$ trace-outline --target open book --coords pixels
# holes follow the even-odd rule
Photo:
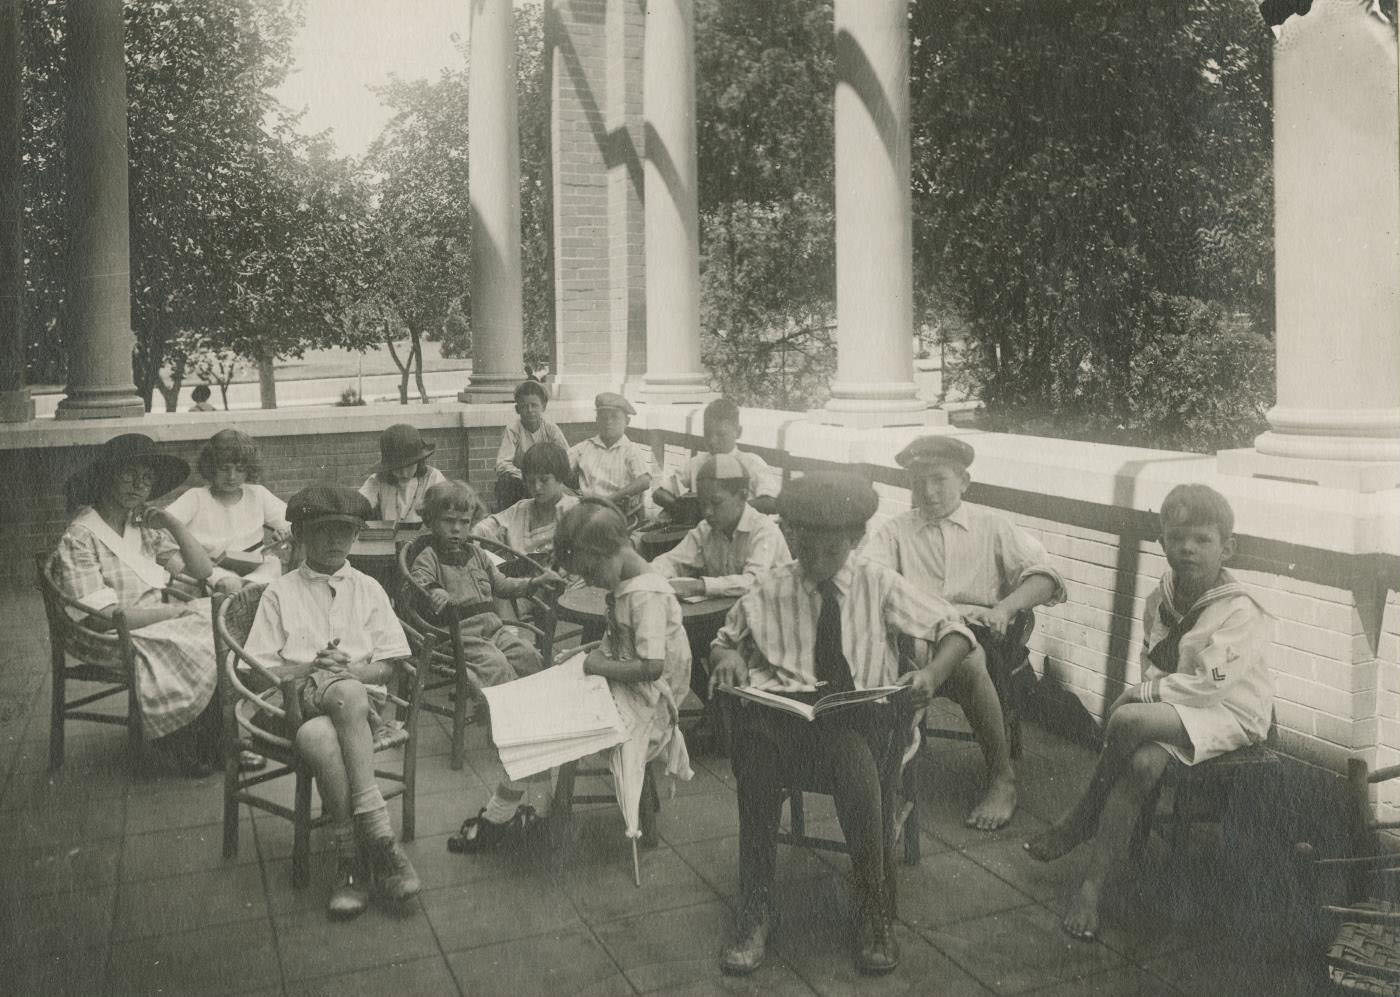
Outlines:
[[[790,695],[747,687],[721,686],[721,690],[737,697],[801,717],[810,722],[823,715],[849,706],[880,701],[907,688],[900,686],[886,686],[821,695],[814,703],[807,703]]]

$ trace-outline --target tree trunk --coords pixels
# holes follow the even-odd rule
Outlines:
[[[275,359],[270,357],[260,357],[258,361],[260,397],[262,409],[277,409],[275,370]]]
[[[171,381],[168,386],[161,374],[157,370],[154,385],[160,393],[165,403],[167,412],[178,412],[179,395],[185,371],[185,360],[181,358],[172,364]]]
[[[424,380],[424,370],[423,350],[420,336],[418,332],[412,330],[413,346],[413,353],[410,358],[410,362],[414,369],[414,375],[417,389],[422,403],[428,405],[429,399]]]
[[[394,343],[389,325],[385,322],[384,335],[386,345],[400,376],[399,393],[399,401],[401,405],[407,405],[408,401],[407,393],[408,389],[409,373],[413,358],[413,354],[411,351],[406,361],[401,361]]]

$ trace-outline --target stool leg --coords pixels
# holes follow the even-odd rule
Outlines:
[[[52,673],[50,742],[49,747],[49,768],[52,772],[62,767],[64,761],[65,745],[65,717],[66,687],[64,674],[61,664],[56,664]],[[63,652],[56,650],[55,655]]]
[[[789,794],[789,803],[791,830],[795,838],[805,837],[805,824],[804,801],[802,791],[793,789]]]
[[[918,806],[918,786],[916,766],[918,759],[917,754],[906,767],[902,777],[902,805],[909,808],[903,823],[903,832],[904,860],[906,865],[914,866],[919,864],[921,860],[920,820]]]
[[[459,660],[456,673],[455,692],[455,700],[453,706],[453,722],[450,767],[454,770],[462,769],[464,762],[465,729],[467,722],[467,710],[468,700],[471,694],[468,674],[464,662]]]
[[[294,836],[292,859],[292,883],[294,888],[301,889],[308,885],[310,877],[310,816],[312,780],[309,774],[299,768],[295,775]]]

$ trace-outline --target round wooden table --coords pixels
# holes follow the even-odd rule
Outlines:
[[[558,599],[557,614],[559,619],[579,624],[584,628],[584,641],[600,639],[606,624],[605,590],[594,586],[567,589]],[[688,632],[694,627],[707,626],[716,630],[737,599],[731,596],[709,598],[696,602],[681,602],[683,613],[683,624]]]

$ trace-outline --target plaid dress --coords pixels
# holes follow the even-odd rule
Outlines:
[[[58,544],[55,578],[62,591],[97,612],[114,605],[123,609],[150,608],[164,604],[164,589],[170,578],[162,565],[178,554],[178,547],[169,532],[129,524],[122,535],[115,533],[92,509],[85,509],[73,520]],[[136,654],[136,685],[146,737],[157,738],[170,734],[192,723],[210,702],[216,687],[216,665],[212,642],[209,599],[189,603],[195,612],[134,630],[131,635]]]

